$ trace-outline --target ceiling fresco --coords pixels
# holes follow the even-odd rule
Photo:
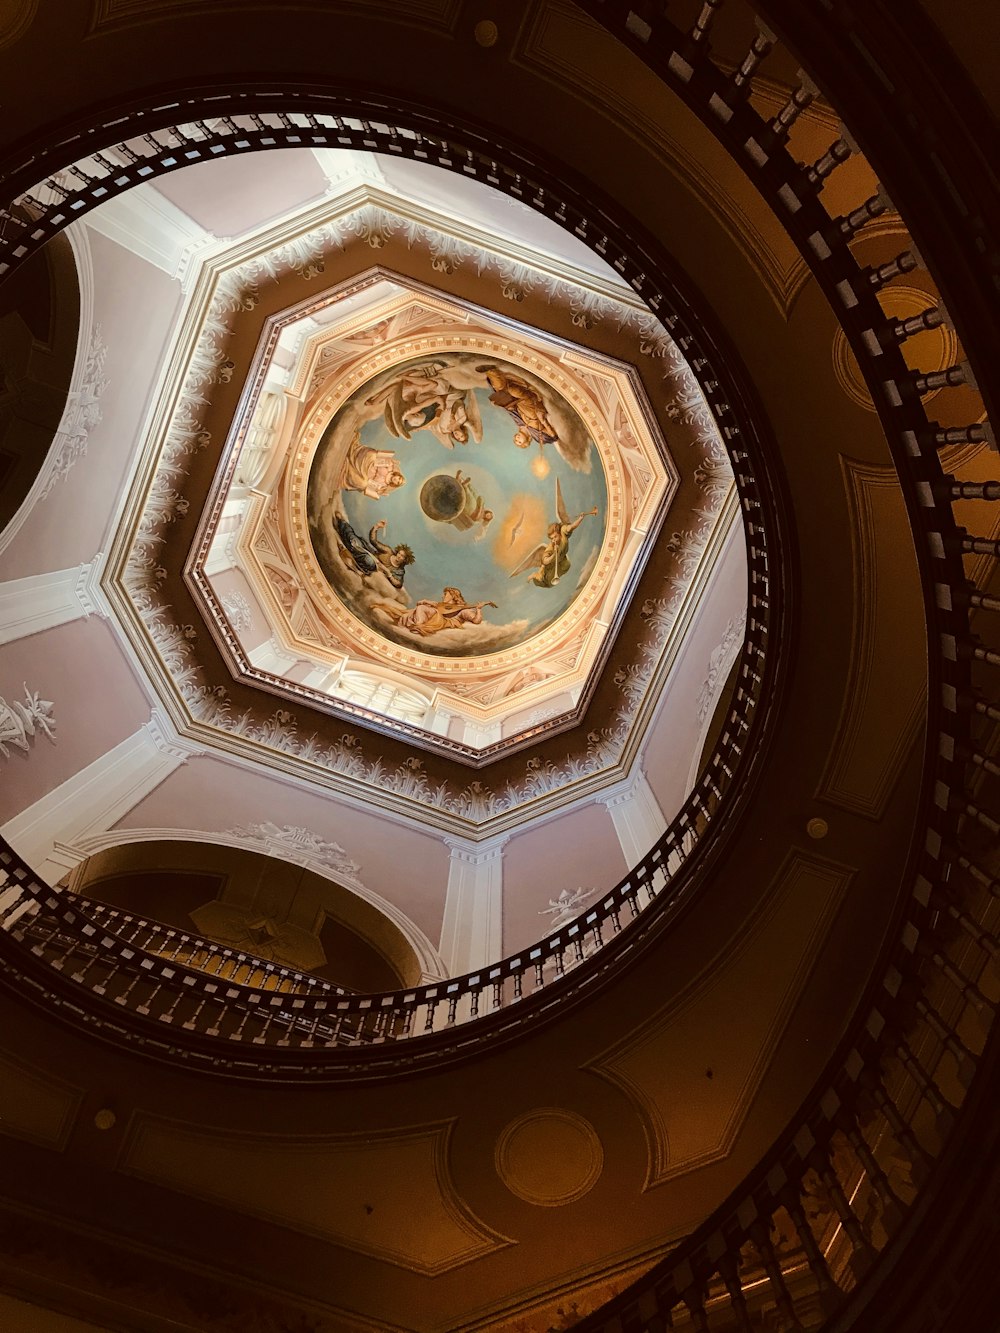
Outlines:
[[[128,490],[136,521],[117,535],[101,568],[100,589],[178,733],[251,765],[263,765],[424,824],[480,838],[560,807],[624,776],[656,712],[662,691],[737,512],[726,449],[679,345],[628,290],[568,265],[493,248],[490,236],[453,238],[449,219],[402,218],[385,196],[364,187],[342,209],[290,218],[251,243],[233,243],[198,261]],[[387,571],[379,542],[404,556]],[[491,305],[475,302],[496,285]]]
[[[583,418],[552,385],[524,366],[474,353],[445,349],[393,363],[357,388],[335,412],[316,449],[307,492],[309,530],[315,555],[329,584],[351,613],[393,643],[446,657],[482,657],[522,644],[558,620],[586,585],[598,561],[605,533],[608,493],[602,462]]]

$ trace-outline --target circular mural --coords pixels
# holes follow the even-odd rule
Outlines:
[[[388,641],[437,656],[472,657],[505,651],[544,630],[569,608],[593,572],[604,539],[608,491],[602,463],[583,419],[561,394],[531,370],[485,354],[448,350],[404,359],[368,378],[335,412],[320,437],[308,480],[307,507],[311,541],[323,574],[345,607]]]

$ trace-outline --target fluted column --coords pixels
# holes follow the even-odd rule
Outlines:
[[[609,810],[629,871],[645,857],[653,845],[662,835],[666,827],[666,821],[643,771],[639,768],[626,782],[604,793],[599,799]]]
[[[85,836],[107,831],[198,750],[177,736],[164,716],[154,709],[149,722],[9,821],[2,827],[2,835],[42,878],[54,883],[83,859],[85,854],[76,850],[73,844]]]
[[[451,852],[440,948],[440,952],[450,975],[460,975],[502,957],[502,855],[508,834],[482,843],[472,843],[457,839],[444,839]]]

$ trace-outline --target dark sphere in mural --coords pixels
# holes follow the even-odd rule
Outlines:
[[[310,535],[321,570],[346,609],[388,641],[442,657],[479,657],[513,648],[553,624],[571,606],[596,565],[604,537],[608,495],[602,463],[582,418],[561,394],[537,374],[511,362],[460,351],[444,350],[434,354],[405,358],[373,375],[345,401],[325,428],[312,463],[307,498]]]
[[[420,492],[420,506],[426,516],[436,521],[452,521],[465,509],[466,490],[456,477],[445,474],[436,474],[425,481]]]

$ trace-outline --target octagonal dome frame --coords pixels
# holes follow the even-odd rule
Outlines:
[[[606,658],[680,479],[634,367],[377,265],[267,318],[184,575],[234,673],[285,697],[309,698],[318,709],[409,737],[412,742],[477,767],[577,724],[588,707]],[[304,528],[304,490],[317,437],[341,400],[388,359],[425,351],[429,343],[439,349],[474,346],[477,355],[521,358],[558,385],[584,417],[610,483],[611,516],[597,569],[571,607],[548,629],[505,653],[478,660],[444,661],[413,650],[389,650],[380,638],[349,614],[326,589]],[[215,593],[206,566],[215,544],[235,538],[218,530],[233,491],[243,491],[244,519],[235,539],[234,567],[242,570],[267,618],[273,641],[290,662],[329,665],[336,687],[289,690],[279,671],[258,669]],[[297,599],[294,612],[309,625],[308,638],[298,634],[255,546],[271,515],[272,523],[263,540],[272,561],[278,544],[285,568],[328,617],[321,621]],[[412,717],[366,706],[343,692],[365,674],[391,706],[397,686]],[[272,394],[276,407],[264,397],[276,354],[283,345],[296,348],[294,362]],[[364,356],[353,345],[336,357],[338,341],[355,342],[372,323],[379,329],[378,349]],[[523,683],[497,703],[483,702],[505,675]],[[486,684],[478,699],[468,682],[462,696],[451,692],[457,674]],[[411,719],[422,698],[438,732]],[[350,308],[344,317],[311,324],[346,300]],[[417,316],[443,322],[442,331],[419,332]],[[500,730],[510,716],[523,719],[515,730]],[[394,337],[385,330],[395,323],[405,331]],[[331,636],[338,621],[343,635],[339,643]],[[270,453],[259,444],[262,433],[271,443]],[[455,723],[465,726],[464,736],[454,736]],[[263,499],[281,489],[281,501]],[[478,730],[484,743],[468,744]]]
[[[380,756],[350,733],[324,740],[288,708],[265,713],[267,682],[253,692],[251,709],[231,709],[227,679],[206,675],[198,646],[199,632],[165,600],[159,558],[189,504],[176,485],[192,476],[193,461],[213,438],[203,425],[207,387],[232,377],[224,350],[234,314],[255,306],[259,279],[292,272],[307,280],[322,272],[324,257],[343,252],[348,241],[380,248],[394,234],[437,274],[453,242],[427,223],[391,214],[385,197],[363,188],[342,202],[286,217],[253,238],[199,257],[148,421],[149,440],[121,499],[121,511],[137,515],[126,531],[116,533],[99,584],[124,635],[126,653],[146,678],[178,736],[252,768],[262,765],[298,781],[335,790],[345,800],[365,808],[376,791],[380,808],[407,822],[479,840],[589,798],[628,775],[674,657],[678,640],[715,558],[741,511],[724,437],[738,445],[739,430],[720,380],[707,377],[704,390],[689,362],[698,342],[685,331],[683,351],[668,331],[681,321],[662,292],[651,303],[663,319],[627,289],[584,272],[578,287],[567,280],[567,264],[526,277],[525,256],[491,252],[487,266],[505,299],[537,286],[548,302],[565,301],[565,314],[580,328],[603,322],[628,336],[666,382],[667,414],[693,453],[689,464],[703,497],[684,525],[656,547],[667,562],[655,575],[663,591],[640,602],[628,658],[615,671],[614,711],[589,730],[575,728],[576,741],[555,761],[545,752],[492,783],[428,771],[417,757]],[[737,447],[741,484],[754,487],[745,452]],[[194,334],[207,317],[212,337],[196,351]],[[760,541],[754,536],[747,549],[755,562]],[[709,401],[730,424],[720,429]],[[628,278],[631,261],[614,263]],[[744,392],[735,388],[728,396],[740,403]],[[307,691],[298,685],[291,693],[303,700]]]

